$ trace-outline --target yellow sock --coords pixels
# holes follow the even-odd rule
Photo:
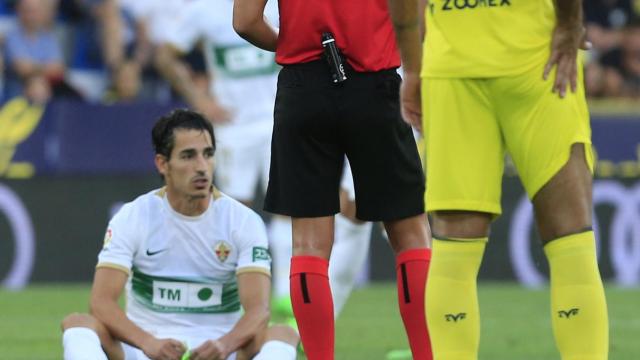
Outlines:
[[[553,329],[557,345],[563,360],[606,360],[608,356],[608,320],[605,296],[596,258],[595,239],[592,231],[566,236],[549,242],[544,248],[550,267],[551,289],[551,312]]]
[[[425,302],[428,326],[430,334],[434,360],[476,360],[478,355],[480,332],[480,320],[477,293],[477,277],[486,244],[488,238],[472,239],[440,240],[434,238],[426,292]]]

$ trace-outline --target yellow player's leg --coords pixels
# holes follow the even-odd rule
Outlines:
[[[536,69],[521,75],[501,78],[491,81],[489,87],[500,128],[508,151],[513,160],[526,191],[531,199],[566,165],[570,158],[572,144],[585,144],[584,160],[589,169],[593,169],[593,154],[591,150],[591,132],[581,73],[578,81],[579,85],[576,93],[568,93],[564,99],[551,92],[553,74],[547,82],[540,79],[539,71]]]
[[[423,79],[422,92],[424,141],[426,152],[426,207],[428,212],[444,210],[462,210],[496,214],[501,214],[500,198],[505,149],[499,127],[493,112],[492,101],[487,92],[487,81],[480,79]]]
[[[606,301],[596,259],[594,231],[589,230],[591,223],[591,175],[585,158],[582,144],[577,144],[572,147],[570,159],[563,167],[534,197],[534,206],[537,220],[542,238],[546,242],[545,251],[550,264],[551,290],[551,310],[552,322],[558,348],[564,360],[606,360],[608,352],[608,325]]]
[[[470,239],[439,239],[433,238],[433,252],[426,292],[426,314],[432,345],[435,360],[473,360],[477,359],[480,337],[480,314],[477,293],[477,277],[486,244],[488,238]]]
[[[434,219],[433,227],[434,239],[425,304],[434,357],[437,360],[477,360],[480,335],[480,316],[477,294],[477,276],[484,250],[491,218],[500,213],[500,195],[504,148],[497,122],[493,114],[491,100],[486,91],[487,80],[457,79],[424,79],[422,91],[426,153],[427,185],[426,204]]]
[[[550,265],[551,289],[551,315],[554,334],[563,360],[607,360],[608,348],[608,322],[604,292],[596,260],[595,240],[593,231],[587,231],[578,234],[562,237],[549,242],[544,249]]]
[[[533,202],[538,226],[550,265],[552,322],[557,345],[563,360],[606,360],[608,351],[608,326],[606,302],[596,259],[595,240],[590,228],[592,223],[591,174],[593,167],[588,113],[580,74],[578,92],[569,94],[563,99],[551,92],[551,81],[540,81],[538,71],[495,81],[496,95],[503,99],[499,108],[499,117],[509,151],[513,158],[525,188]]]

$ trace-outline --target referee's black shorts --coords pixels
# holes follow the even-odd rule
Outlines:
[[[359,73],[347,68],[348,79],[341,85],[332,85],[328,66],[323,60],[308,63],[284,66],[279,75],[275,109],[269,182],[265,202],[265,211],[295,217],[317,217],[333,215],[340,211],[339,189],[345,153],[349,160],[354,178],[356,198],[357,217],[362,220],[375,221],[391,221],[424,213],[424,175],[411,127],[402,120],[399,106],[399,92],[400,78],[395,69],[391,69],[373,73]]]

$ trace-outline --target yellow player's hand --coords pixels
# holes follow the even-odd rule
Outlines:
[[[591,43],[586,40],[586,32],[583,26],[573,28],[557,26],[554,30],[551,45],[551,51],[549,59],[544,69],[543,79],[546,80],[555,66],[556,70],[556,75],[552,89],[553,92],[557,92],[561,98],[565,98],[568,85],[573,93],[577,88],[577,58],[578,50],[582,49],[586,50],[591,48]]]
[[[422,133],[422,123],[421,100],[421,93],[420,78],[419,74],[408,73],[406,71],[403,75],[403,79],[400,90],[400,96],[401,110],[403,119],[421,133]]]

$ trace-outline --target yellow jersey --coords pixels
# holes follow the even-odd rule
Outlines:
[[[422,76],[432,78],[485,78],[514,75],[526,72],[546,62],[549,54],[551,37],[556,21],[553,0],[430,0],[425,12],[427,28],[427,33],[424,45]]]

